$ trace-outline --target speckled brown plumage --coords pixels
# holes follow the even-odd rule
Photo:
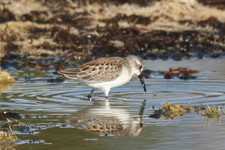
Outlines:
[[[122,68],[123,65],[126,64],[126,60],[122,59],[124,58],[116,57],[110,57],[106,58],[101,58],[94,60],[76,68],[73,68],[59,71],[60,74],[64,74],[66,77],[74,79],[78,79],[87,81],[98,82],[102,82],[111,81],[117,78],[121,72]]]

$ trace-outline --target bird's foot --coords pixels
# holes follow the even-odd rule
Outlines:
[[[92,100],[92,96],[90,94],[87,96],[90,101]]]

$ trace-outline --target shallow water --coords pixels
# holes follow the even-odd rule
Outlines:
[[[20,139],[17,143],[17,149],[118,149],[200,149],[224,149],[225,127],[225,115],[215,118],[209,118],[201,115],[202,111],[187,113],[180,117],[168,118],[162,117],[158,119],[150,118],[148,116],[155,113],[153,112],[164,106],[164,101],[175,104],[195,106],[202,106],[209,105],[215,107],[219,107],[224,111],[225,97],[225,59],[213,60],[215,59],[205,59],[201,60],[188,60],[177,62],[171,60],[167,61],[144,61],[146,69],[167,71],[169,68],[186,67],[201,71],[196,75],[198,79],[185,81],[177,78],[168,80],[158,75],[151,75],[152,79],[145,79],[147,90],[146,94],[143,90],[139,81],[134,80],[123,86],[110,90],[109,99],[105,100],[103,92],[95,90],[92,101],[89,101],[86,96],[91,90],[91,88],[68,79],[61,83],[50,83],[46,80],[58,77],[49,73],[43,73],[46,75],[39,75],[27,81],[23,76],[17,77],[24,72],[22,70],[14,74],[11,68],[11,74],[19,80],[9,89],[2,90],[1,109],[3,111],[19,113],[22,117],[19,121],[40,127],[39,129],[32,129],[33,133],[27,132],[16,132]],[[111,134],[104,132],[110,130]]]

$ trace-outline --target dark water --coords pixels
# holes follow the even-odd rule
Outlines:
[[[19,113],[23,117],[18,121],[39,127],[39,129],[30,129],[32,132],[18,132],[17,134],[20,139],[17,143],[17,149],[82,149],[130,149],[134,150],[139,149],[205,149],[224,149],[225,127],[225,118],[223,112],[220,117],[214,118],[208,118],[202,115],[202,111],[187,113],[179,117],[169,118],[162,117],[158,119],[150,118],[148,116],[164,106],[164,101],[175,104],[178,103],[185,106],[189,105],[192,107],[210,105],[210,107],[220,107],[222,111],[225,110],[224,106],[225,102],[225,59],[215,60],[206,59],[202,60],[196,60],[176,62],[172,61],[145,61],[145,68],[153,70],[169,70],[169,68],[186,67],[201,71],[196,75],[198,79],[185,81],[177,78],[169,80],[164,79],[163,76],[153,75],[151,79],[145,79],[147,90],[146,94],[143,90],[139,81],[134,80],[123,86],[111,90],[108,101],[105,100],[103,92],[99,91],[95,91],[92,101],[89,101],[86,96],[91,90],[91,88],[71,80],[66,80],[61,83],[50,83],[46,81],[51,77],[57,78],[50,73],[34,77],[27,81],[24,79],[23,70],[16,73],[11,72],[15,78],[18,78],[17,82],[9,89],[2,90],[1,110]]]

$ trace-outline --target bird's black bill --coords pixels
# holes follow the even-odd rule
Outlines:
[[[140,80],[145,92],[146,92],[146,88],[144,80],[142,76],[142,74],[141,74],[138,76]]]

